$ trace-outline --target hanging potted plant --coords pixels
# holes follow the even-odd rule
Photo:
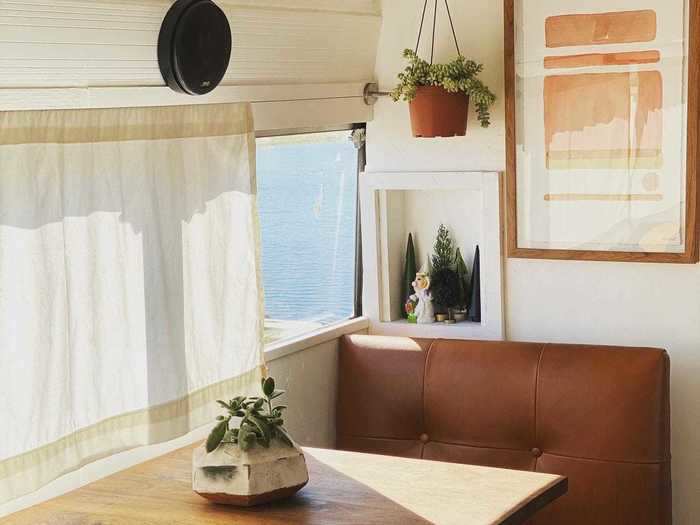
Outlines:
[[[405,70],[398,75],[399,85],[390,93],[394,101],[404,100],[410,103],[410,112],[413,135],[417,137],[443,137],[462,136],[466,134],[470,101],[474,106],[482,127],[488,127],[490,123],[490,109],[496,101],[496,95],[477,77],[483,71],[483,65],[467,59],[461,53],[447,2],[446,6],[457,50],[457,58],[446,64],[433,64],[435,27],[433,27],[433,39],[430,63],[417,56],[425,16],[426,2],[423,13],[417,44],[415,50],[407,49],[403,53],[409,63]]]

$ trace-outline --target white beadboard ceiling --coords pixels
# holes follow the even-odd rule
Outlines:
[[[0,88],[115,86],[163,86],[157,63],[156,52],[160,24],[172,2],[168,0],[0,0]],[[219,4],[227,13],[233,30],[234,50],[225,85],[303,84],[370,81],[373,77],[377,43],[381,20],[378,0],[219,0]]]

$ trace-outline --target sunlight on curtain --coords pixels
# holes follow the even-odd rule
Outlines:
[[[33,491],[60,475],[118,451],[172,439],[214,420],[216,399],[256,389],[263,364],[263,306],[259,265],[259,233],[255,192],[255,136],[249,104],[157,108],[20,112],[0,112],[0,423],[0,503]]]

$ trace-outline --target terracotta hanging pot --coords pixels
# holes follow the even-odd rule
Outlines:
[[[413,136],[425,138],[462,136],[466,134],[468,118],[469,102],[469,96],[463,93],[451,93],[438,86],[422,86],[417,88],[416,96],[410,103],[410,112]]]

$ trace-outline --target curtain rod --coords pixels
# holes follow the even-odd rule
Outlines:
[[[365,103],[369,106],[375,105],[379,97],[386,97],[391,95],[391,92],[379,90],[379,87],[377,83],[367,83],[365,86],[363,95]]]

